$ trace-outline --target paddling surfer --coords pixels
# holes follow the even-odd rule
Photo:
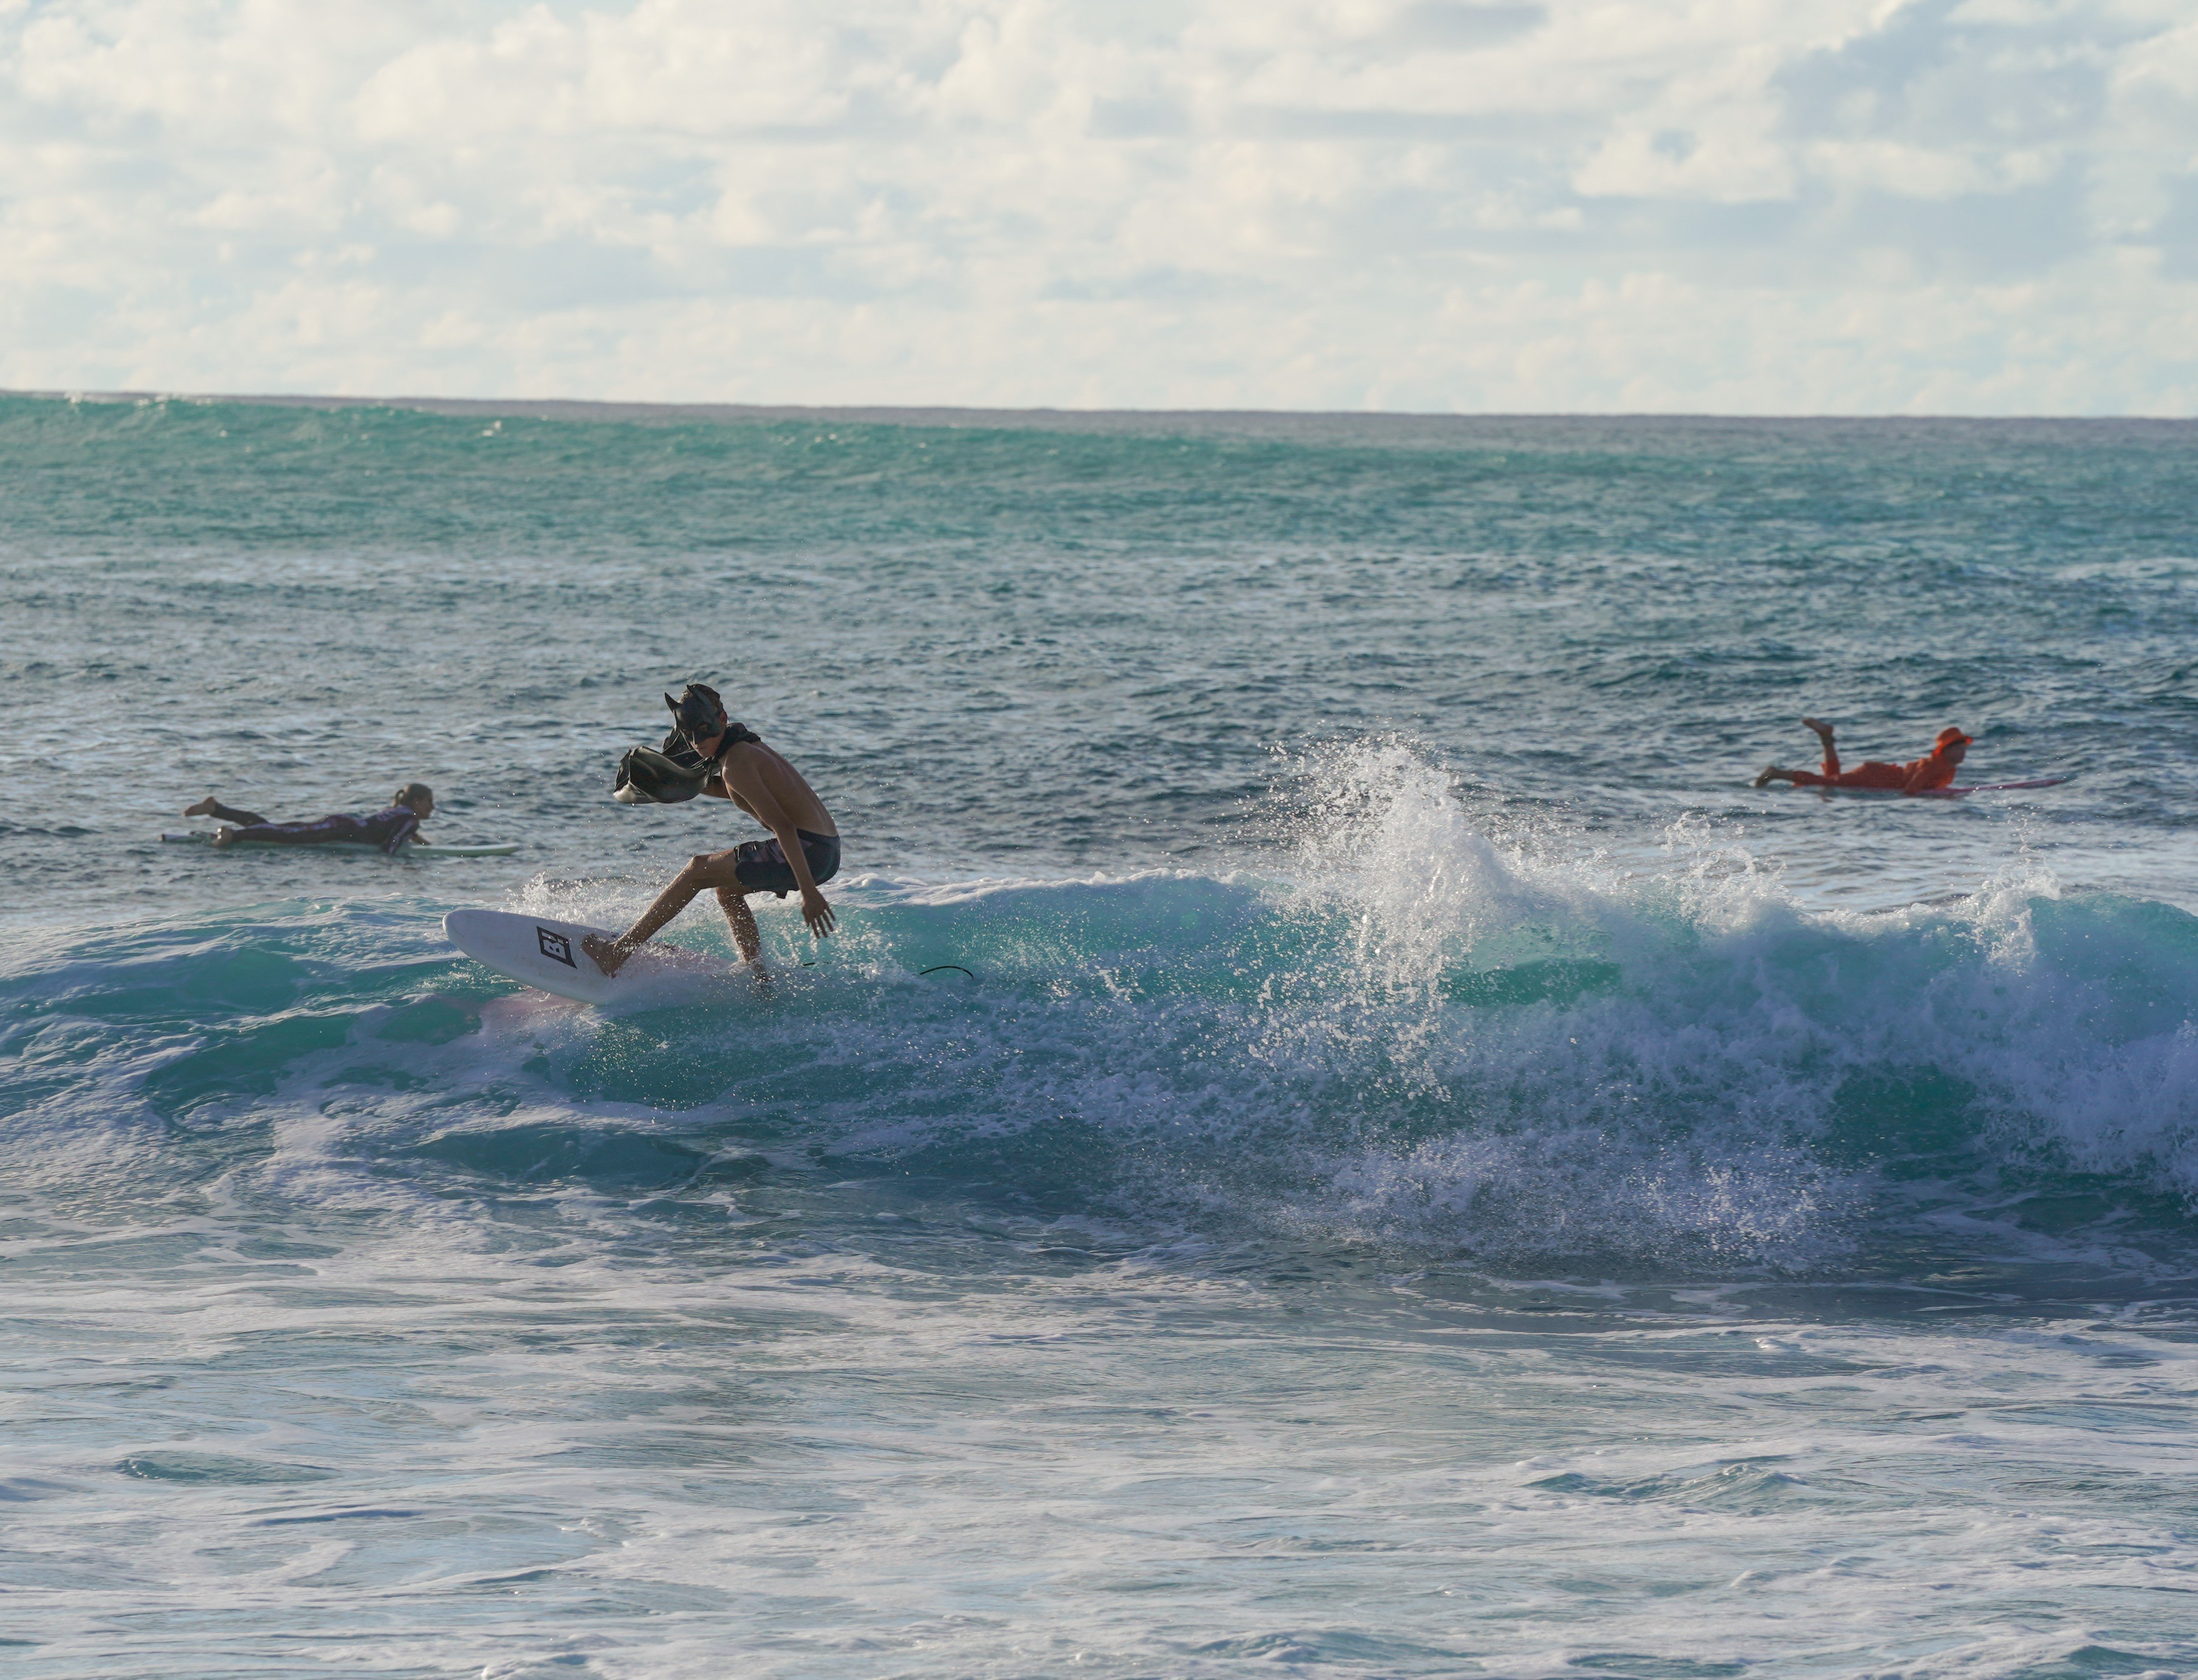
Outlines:
[[[582,945],[606,975],[615,975],[632,953],[677,915],[704,888],[713,889],[744,962],[759,963],[761,948],[759,928],[745,898],[756,892],[800,893],[803,919],[814,936],[822,939],[834,931],[836,916],[819,888],[840,867],[840,840],[835,824],[820,799],[789,763],[741,724],[730,720],[717,690],[690,683],[677,700],[665,697],[677,722],[674,734],[711,773],[700,789],[706,796],[728,799],[771,831],[771,840],[747,842],[729,851],[694,856],[631,927],[613,940],[590,934]]]
[[[340,812],[307,821],[275,823],[255,812],[231,808],[211,794],[184,809],[185,817],[207,816],[230,825],[216,832],[212,843],[218,847],[242,842],[308,846],[341,842],[375,845],[392,857],[404,844],[416,837],[421,824],[432,814],[435,805],[431,789],[420,782],[409,782],[398,788],[388,806],[365,817]]]
[[[1835,745],[1835,725],[1808,717],[1801,722],[1819,738],[1823,757],[1820,773],[1768,766],[1754,778],[1753,786],[1760,788],[1775,780],[1785,780],[1798,787],[1819,787],[1897,791],[1910,796],[1949,787],[1972,739],[1956,726],[1941,730],[1929,754],[1904,764],[1870,760],[1843,772]]]

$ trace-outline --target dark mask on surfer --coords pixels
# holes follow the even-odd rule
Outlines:
[[[689,683],[676,701],[669,694],[664,696],[666,705],[675,718],[675,732],[693,743],[706,740],[723,733],[729,718],[718,692],[706,685]]]
[[[694,755],[694,762],[700,763],[700,743],[721,736],[712,758],[720,757],[728,747],[743,742],[760,742],[760,737],[729,718],[718,691],[706,685],[689,683],[677,700],[665,695],[665,702],[677,721],[661,750],[667,754],[680,758],[682,747]]]

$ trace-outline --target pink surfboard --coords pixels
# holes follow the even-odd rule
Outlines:
[[[1997,783],[1951,786],[1908,795],[1895,788],[1820,788],[1802,790],[1827,793],[1887,797],[1957,798],[1979,792],[2027,790],[2059,786],[2073,779],[2065,775],[2044,778]]]
[[[2040,788],[2060,785],[2072,780],[2068,775],[2045,778],[1990,784],[1976,784],[1963,786],[1952,786],[1921,793],[1916,797],[1960,797],[1974,792],[2021,790]]]

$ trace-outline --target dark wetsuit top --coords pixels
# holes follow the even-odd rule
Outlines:
[[[274,823],[260,821],[241,826],[236,829],[237,840],[287,845],[315,845],[344,841],[375,845],[391,855],[416,834],[421,823],[417,814],[406,805],[393,805],[363,818],[350,814],[333,814],[311,822]]]

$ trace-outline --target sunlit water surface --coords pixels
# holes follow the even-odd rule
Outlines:
[[[0,921],[0,1662],[26,1677],[560,1675],[2091,1676],[2198,1671],[2198,552],[2188,425],[1056,418],[1011,425],[583,419],[0,398],[5,915]],[[734,979],[599,1013],[517,989],[445,944],[442,913],[482,904],[621,924],[689,854],[753,836],[724,805],[621,808],[607,797],[618,752],[662,730],[661,689],[708,679],[817,783],[848,838],[838,937],[817,948],[768,899],[770,991]],[[509,859],[439,862],[161,846],[203,792],[289,816],[372,808],[409,778],[437,788],[433,835],[521,841]],[[1849,758],[1911,758],[1949,721],[1974,733],[1974,780],[2075,774],[2063,788],[1926,803],[1750,789],[1762,764],[1810,762],[1803,712],[1838,718]],[[706,903],[672,937],[728,952]]]

